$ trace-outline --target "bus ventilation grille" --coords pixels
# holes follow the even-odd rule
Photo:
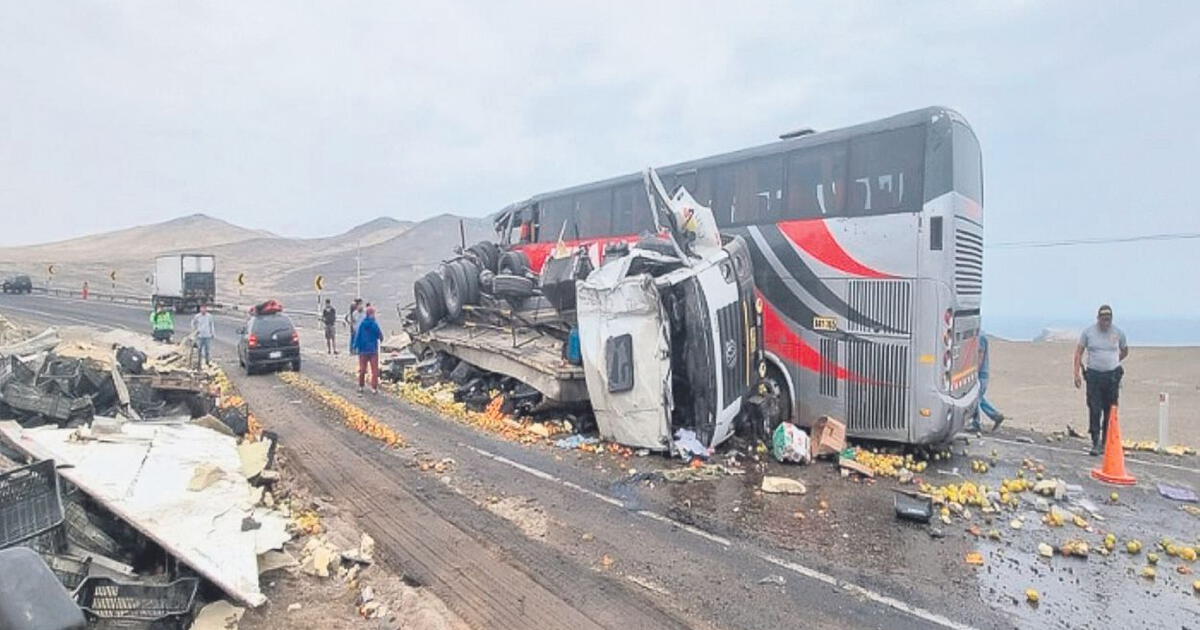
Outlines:
[[[851,310],[860,314],[868,321],[864,323],[851,319],[848,323],[849,332],[868,333],[910,334],[911,285],[909,281],[851,280],[848,289],[848,304]]]
[[[819,381],[819,394],[836,397],[838,393],[837,367],[838,363],[838,340],[829,338],[821,338],[820,343],[821,359]]]
[[[983,258],[983,240],[982,235],[963,228],[957,228],[955,242],[955,287],[957,295],[980,295],[982,290]]]
[[[908,414],[908,346],[854,341],[846,343],[847,357],[846,367],[853,373],[847,380],[847,423],[850,430],[861,433],[887,432],[905,430]]]
[[[743,337],[742,312],[740,302],[735,302],[721,308],[717,311],[721,346],[721,369],[724,397],[723,406],[744,394],[748,387],[745,368],[746,341]]]

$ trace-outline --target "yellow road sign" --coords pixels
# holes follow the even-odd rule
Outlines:
[[[245,273],[239,273],[236,280],[239,286],[244,286],[246,283],[246,278]]]
[[[314,282],[314,286],[317,292],[323,291],[324,287],[324,279],[323,275],[316,275]]]

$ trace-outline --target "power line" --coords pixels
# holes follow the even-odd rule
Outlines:
[[[1018,241],[1000,242],[986,245],[988,249],[1044,248],[1053,247],[1121,243],[1152,241],[1168,241],[1177,240],[1200,239],[1200,232],[1190,232],[1188,233],[1169,233],[1129,236],[1125,237],[1106,237],[1071,239],[1048,241]]]

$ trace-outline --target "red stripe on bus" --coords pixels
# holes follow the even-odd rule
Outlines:
[[[826,265],[849,274],[871,278],[893,278],[894,276],[873,269],[861,263],[852,256],[838,243],[823,219],[810,219],[780,222],[777,226],[784,235],[801,249]]]
[[[773,305],[763,298],[763,322],[766,347],[786,360],[814,372],[820,372],[824,361],[819,351],[812,347],[783,320]],[[836,366],[836,375],[839,380],[853,379],[862,380],[859,376],[840,366]]]

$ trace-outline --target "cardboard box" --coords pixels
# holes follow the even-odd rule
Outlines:
[[[815,421],[811,429],[811,453],[814,458],[824,455],[839,455],[846,447],[846,435],[845,424],[829,416],[823,416]]]

